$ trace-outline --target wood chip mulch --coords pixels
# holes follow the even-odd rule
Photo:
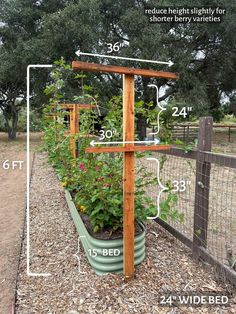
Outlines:
[[[140,313],[144,314],[167,313],[225,313],[229,314],[236,313],[236,298],[235,290],[226,283],[217,281],[212,268],[206,264],[193,262],[190,251],[155,223],[150,223],[147,228],[146,247],[146,260],[136,268],[135,279],[128,282],[124,280],[122,275],[111,274],[103,276],[97,276],[88,264],[82,248],[80,254],[80,262],[76,255],[78,247],[78,237],[66,203],[63,190],[60,185],[52,167],[47,164],[47,156],[43,153],[36,153],[31,184],[30,205],[30,273],[51,273],[49,277],[40,277],[28,276],[26,272],[26,238],[24,243],[18,280],[17,298],[15,311],[20,314],[39,313],[63,313],[74,314],[78,313],[127,314]],[[230,301],[227,306],[202,306],[198,307],[174,305],[164,307],[159,304],[161,296],[164,296],[167,290],[173,295],[191,292],[195,295],[204,295],[208,292],[218,294],[231,293]]]

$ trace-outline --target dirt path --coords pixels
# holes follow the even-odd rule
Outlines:
[[[0,133],[0,313],[5,314],[12,313],[15,293],[15,288],[21,244],[21,238],[24,221],[26,193],[26,139],[25,135],[19,135],[16,141],[9,142],[5,134]],[[9,164],[12,168],[12,161],[23,161],[22,168],[20,171],[19,164],[15,164],[16,169],[4,169],[3,164],[5,160],[9,160]],[[31,160],[33,155],[31,154]]]

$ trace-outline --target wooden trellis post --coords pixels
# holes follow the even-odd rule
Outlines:
[[[76,158],[76,150],[75,135],[78,133],[79,129],[79,114],[78,107],[75,103],[73,106],[72,104],[72,108],[70,111],[70,146],[71,154],[73,158]]]
[[[134,270],[134,203],[134,187],[135,183],[134,162],[134,152],[132,151],[130,152],[124,152],[123,181],[123,198],[124,202],[123,221],[123,229],[124,247],[123,249],[125,258],[124,259],[125,277],[132,277]],[[123,76],[123,141],[134,141],[134,76],[125,74]],[[123,145],[129,147],[133,145],[128,143]]]
[[[134,75],[139,75],[149,77],[172,79],[178,79],[178,75],[174,73],[142,69],[129,68],[125,67],[103,65],[85,62],[73,61],[72,66],[73,70],[81,70],[108,73],[116,73],[123,74],[123,140],[124,142],[123,147],[119,146],[114,147],[91,147],[86,149],[86,153],[100,153],[123,152],[124,156],[123,175],[123,230],[124,252],[124,274],[126,278],[132,278],[134,273],[134,208],[135,186],[134,159],[134,152],[139,151],[166,150],[171,147],[168,145],[163,145],[137,146],[132,143],[126,143],[134,141],[134,101],[135,97],[134,86]]]
[[[70,136],[70,148],[72,157],[74,158],[78,157],[76,155],[76,144],[75,135],[78,134],[79,134],[79,112],[82,110],[90,110],[97,107],[96,106],[96,105],[89,104],[85,104],[75,103],[76,104],[70,103],[63,103],[59,104],[59,106],[64,109],[68,109],[69,110],[70,122],[70,132],[69,130]]]

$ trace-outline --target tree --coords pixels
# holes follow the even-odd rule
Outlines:
[[[144,107],[152,100],[155,106],[155,90],[147,87],[151,83],[157,84],[163,91],[159,100],[173,99],[176,103],[192,105],[194,117],[211,113],[217,121],[221,118],[222,110],[222,100],[226,97],[232,98],[236,88],[236,77],[233,70],[236,65],[236,53],[235,5],[234,1],[222,0],[207,1],[179,0],[178,5],[187,6],[225,6],[227,11],[222,23],[216,24],[181,24],[173,23],[151,24],[144,12],[144,8],[148,6],[176,6],[176,0],[149,1],[141,0],[88,0],[58,1],[2,0],[1,14],[4,25],[0,29],[0,35],[2,42],[0,49],[0,56],[2,61],[0,65],[0,98],[4,104],[0,107],[16,122],[17,111],[14,104],[14,97],[21,95],[24,99],[26,88],[25,84],[26,68],[28,64],[37,63],[51,63],[63,56],[68,63],[76,58],[75,51],[79,48],[83,51],[102,53],[107,53],[107,43],[119,42],[124,45],[114,54],[123,56],[157,60],[172,60],[174,64],[170,71],[179,72],[181,79],[177,82],[137,78],[136,89],[137,100],[144,99]],[[119,76],[112,75],[93,74],[87,74],[86,83],[94,87],[94,93],[99,94],[103,103],[121,91],[121,81]],[[46,101],[45,97],[42,92],[44,86],[50,79],[45,71],[36,71],[32,72],[32,102],[34,106],[41,107]],[[139,114],[138,126],[140,139],[145,137],[146,119]],[[115,61],[111,63],[129,66],[150,67],[149,64]],[[152,65],[152,69],[163,70],[170,70],[166,66]],[[93,60],[91,62],[111,62],[105,59]],[[91,61],[91,57],[82,59]]]
[[[3,24],[1,25],[0,32],[1,43],[0,50],[0,56],[1,60],[0,69],[0,100],[1,98],[0,109],[2,110],[6,123],[6,128],[10,139],[16,139],[16,132],[19,110],[20,112],[21,104],[16,100],[19,97],[25,98],[26,82],[27,55],[28,57],[31,52],[26,52],[26,40],[37,32],[36,22],[39,17],[39,13],[33,10],[33,6],[36,2],[24,1],[10,1],[4,0],[1,5],[1,15]],[[21,14],[20,15],[18,9],[20,9]]]
[[[221,119],[222,111],[222,102],[226,96],[230,97],[236,88],[236,77],[233,69],[236,69],[236,51],[235,2],[223,0],[207,1],[199,0],[198,2],[194,1],[178,1],[179,6],[221,6],[225,7],[227,13],[224,17],[222,23],[216,24],[184,24],[174,23],[152,24],[148,23],[147,18],[143,13],[145,7],[149,5],[150,7],[160,5],[160,3],[155,1],[129,1],[124,3],[119,0],[120,8],[117,3],[112,12],[112,1],[106,1],[107,5],[105,12],[106,16],[107,26],[112,24],[112,30],[107,37],[112,41],[125,41],[129,43],[129,47],[122,50],[122,55],[158,60],[168,60],[169,58],[174,62],[174,66],[170,69],[180,73],[180,80],[177,82],[167,82],[164,80],[152,81],[165,91],[159,99],[164,100],[172,97],[181,104],[187,104],[193,106],[193,115],[197,116],[211,114],[217,120]],[[143,78],[137,88],[145,103],[155,99],[155,94],[146,87],[150,83]],[[145,138],[145,120],[140,116],[139,122],[140,136]],[[161,6],[176,6],[176,0],[161,1]],[[156,67],[152,66],[152,68],[161,69],[160,65]]]
[[[5,119],[6,128],[8,132],[9,139],[14,139],[16,136],[16,129],[18,120],[18,116],[21,105],[21,103],[17,101],[17,98],[21,96],[21,92],[23,88],[24,84],[24,77],[21,75],[15,76],[14,73],[15,72],[12,68],[14,65],[14,63],[10,56],[8,56],[7,52],[2,49],[0,51],[1,64],[0,69],[0,108],[2,112]]]
[[[24,99],[26,98],[26,69],[29,64],[51,63],[63,56],[69,61],[71,61],[78,46],[90,48],[97,39],[97,35],[95,31],[95,26],[91,29],[92,22],[96,11],[93,13],[86,9],[86,4],[84,0],[82,9],[79,1],[52,0],[48,1],[13,0],[15,1],[2,0],[1,13],[2,23],[0,29],[0,36],[1,40],[0,53],[1,62],[0,67],[0,91],[1,109],[5,118],[9,138],[14,139],[16,136],[16,129],[19,111],[21,106],[16,104],[16,98],[20,96]],[[49,79],[47,71],[32,71],[32,93],[31,103],[37,107],[42,107],[46,100],[43,90]],[[75,22],[79,18],[79,23]]]

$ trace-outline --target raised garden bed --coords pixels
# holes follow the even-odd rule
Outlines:
[[[65,190],[65,195],[75,226],[80,237],[80,240],[83,246],[85,253],[90,264],[96,273],[96,274],[101,275],[112,272],[117,273],[123,273],[123,239],[122,237],[115,239],[100,239],[96,238],[89,233],[72,199],[70,192],[67,190]],[[141,230],[141,234],[135,235],[135,262],[134,260],[135,266],[139,264],[144,260],[145,256],[145,228],[143,224],[139,223]]]

